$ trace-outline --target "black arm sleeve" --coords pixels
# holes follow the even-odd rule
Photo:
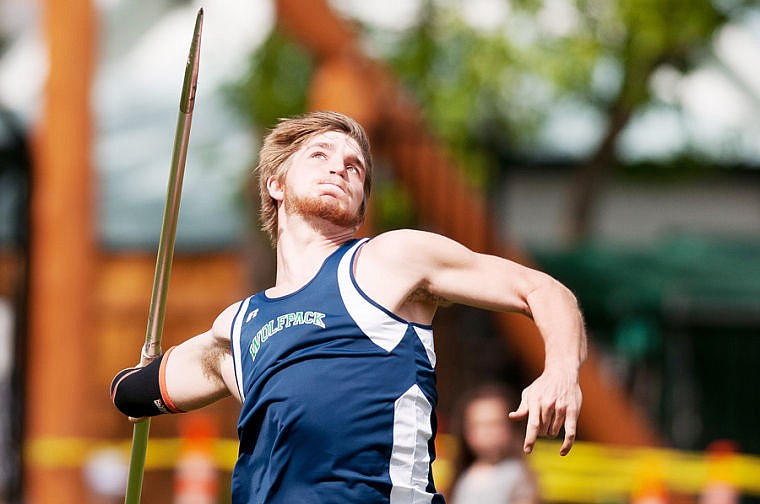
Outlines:
[[[111,384],[111,399],[115,406],[124,414],[136,418],[175,412],[166,403],[162,396],[160,380],[161,363],[166,353],[143,368],[128,368],[118,373],[114,378]]]

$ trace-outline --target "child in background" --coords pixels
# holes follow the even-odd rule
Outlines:
[[[451,504],[537,504],[540,500],[535,476],[526,463],[522,450],[522,434],[519,428],[523,423],[508,420],[507,413],[515,409],[517,404],[514,394],[508,387],[500,384],[485,384],[463,396],[458,414],[460,442],[458,473],[451,496]]]

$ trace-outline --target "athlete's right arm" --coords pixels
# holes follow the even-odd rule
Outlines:
[[[170,412],[183,412],[197,409],[229,395],[239,398],[234,373],[234,367],[230,348],[229,331],[233,318],[239,306],[238,302],[225,310],[218,316],[210,330],[189,339],[167,351],[160,360],[141,368],[133,368],[119,372],[110,386],[113,403],[125,414],[132,417],[148,416]]]

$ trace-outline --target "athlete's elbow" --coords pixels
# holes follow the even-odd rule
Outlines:
[[[582,323],[582,317],[578,300],[574,293],[565,285],[555,278],[545,273],[537,272],[532,281],[531,286],[525,298],[528,309],[528,315],[533,316],[535,311],[543,306],[551,306],[554,310],[558,310],[570,316],[576,315]]]
[[[112,402],[119,411],[130,417],[136,418],[154,416],[166,413],[174,413],[179,411],[167,404],[162,395],[159,380],[159,375],[161,359],[159,358],[144,367],[126,369],[118,373],[111,382],[110,390]]]
[[[532,304],[561,301],[562,303],[577,304],[577,301],[573,293],[563,284],[555,278],[546,273],[538,271],[534,271],[529,283],[526,298],[529,304]]]

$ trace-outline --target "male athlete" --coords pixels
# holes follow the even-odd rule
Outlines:
[[[124,414],[137,417],[194,410],[231,394],[242,403],[238,427],[240,442],[239,455],[231,481],[234,503],[443,503],[443,497],[435,491],[430,469],[436,426],[435,356],[431,323],[439,301],[454,302],[499,311],[519,311],[533,318],[545,341],[545,371],[523,391],[521,404],[508,418],[528,420],[523,450],[530,452],[538,436],[556,436],[564,426],[563,456],[572,448],[581,401],[578,370],[585,357],[585,333],[581,314],[571,292],[547,275],[498,257],[476,253],[441,235],[413,230],[394,230],[364,241],[352,238],[362,220],[371,185],[372,163],[368,138],[354,120],[335,112],[317,112],[281,121],[265,139],[257,168],[261,193],[263,226],[276,245],[277,265],[275,285],[223,310],[208,331],[179,344],[146,366],[124,370],[115,377],[111,387],[113,401]]]

